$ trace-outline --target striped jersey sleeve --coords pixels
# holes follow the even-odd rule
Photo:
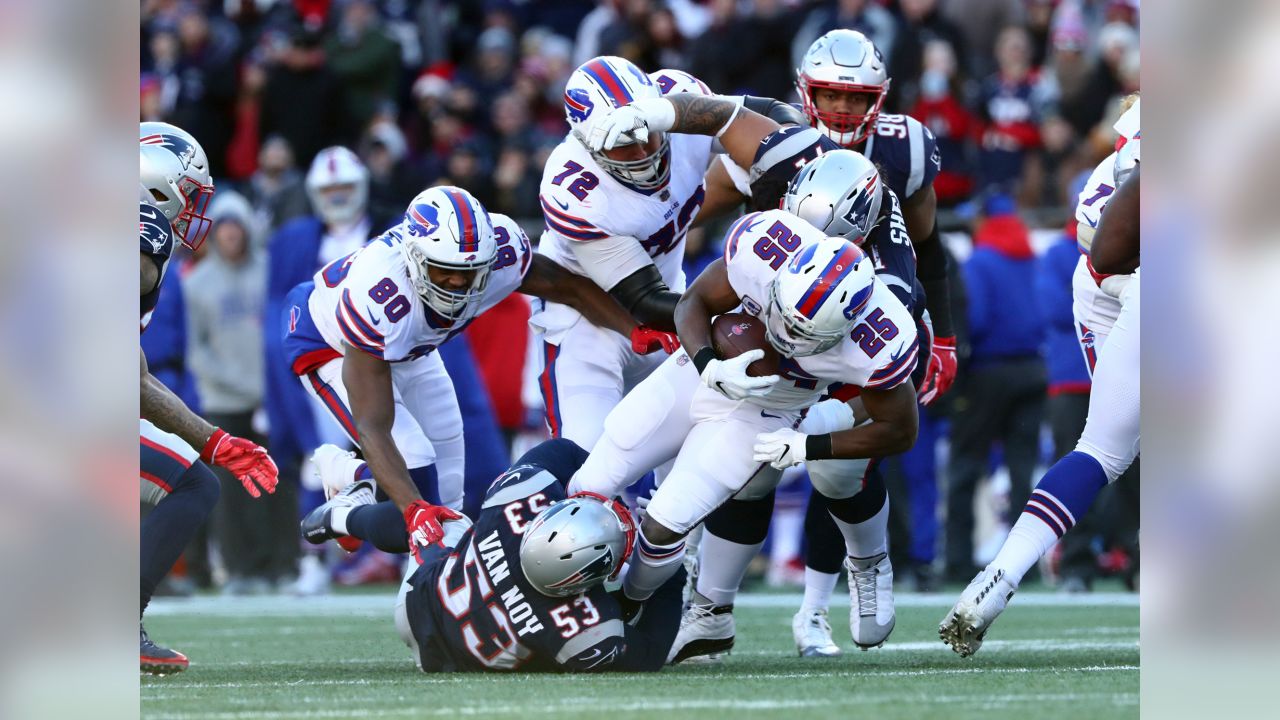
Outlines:
[[[910,378],[916,367],[919,356],[919,339],[912,325],[907,325],[913,330],[910,334],[910,342],[899,342],[891,353],[887,353],[885,364],[873,372],[864,387],[868,388],[886,390],[898,386]]]
[[[380,332],[377,325],[381,324],[381,320],[375,321],[363,312],[361,307],[353,297],[350,287],[345,287],[342,292],[336,311],[336,322],[347,344],[370,355],[379,359],[386,359],[386,339],[384,333]]]

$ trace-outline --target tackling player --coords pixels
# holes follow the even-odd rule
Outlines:
[[[199,417],[149,372],[145,355],[140,351],[140,492],[142,502],[155,506],[140,525],[141,617],[158,583],[167,574],[216,504],[220,485],[206,463],[224,467],[237,478],[254,498],[264,490],[273,494],[277,481],[277,468],[264,449],[247,440],[230,435]],[[188,132],[167,123],[140,123],[140,170],[141,198],[139,210],[140,258],[140,333],[146,331],[175,247],[175,239],[195,251],[203,242],[212,224],[203,214],[214,191],[206,157],[198,142]],[[140,670],[161,675],[185,670],[190,662],[182,653],[152,643],[140,622]]]
[[[1140,285],[1139,253],[1140,219],[1140,166],[1136,163],[1103,212],[1090,251],[1092,266],[1103,273],[1133,273],[1120,295],[1121,310],[1106,344],[1100,349],[1094,370],[1087,422],[1075,450],[1054,464],[1043,476],[993,561],[973,579],[939,626],[939,637],[963,658],[978,652],[992,623],[1002,614],[1026,572],[1087,512],[1101,489],[1121,476],[1138,455],[1140,444]]]
[[[475,524],[445,508],[431,506],[424,510],[432,519],[417,537],[408,537],[396,506],[388,502],[373,504],[374,480],[366,463],[329,453],[316,463],[327,485],[346,484],[346,489],[302,521],[304,537],[314,542],[349,534],[364,539],[389,552],[413,551],[418,562],[410,565],[395,606],[396,627],[421,670],[428,672],[477,671],[657,671],[663,666],[679,624],[683,575],[675,575],[645,604],[643,613],[633,624],[625,624],[618,602],[602,586],[616,576],[632,551],[636,529],[631,514],[621,502],[588,493],[568,495],[565,486],[588,454],[569,440],[552,439],[530,450],[490,486]]]
[[[424,496],[433,504],[459,509],[463,499],[463,425],[453,385],[435,349],[460,332],[476,317],[516,291],[560,302],[626,338],[647,336],[620,305],[588,280],[568,272],[545,257],[533,254],[523,230],[505,215],[492,216],[466,190],[445,186],[425,190],[411,201],[402,222],[362,248],[325,266],[310,281],[297,285],[286,298],[284,345],[294,372],[363,453],[386,495],[403,511],[405,523],[412,533],[426,521]],[[635,352],[651,351],[655,347],[641,343]],[[353,550],[359,542],[345,541],[344,548]]]

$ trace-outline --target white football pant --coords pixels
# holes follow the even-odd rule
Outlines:
[[[1123,306],[1106,342],[1099,352],[1089,403],[1088,419],[1076,448],[1098,460],[1106,472],[1109,482],[1113,482],[1126,471],[1140,452],[1140,275],[1136,272],[1122,295]]]

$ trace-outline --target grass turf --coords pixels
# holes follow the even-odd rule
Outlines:
[[[270,598],[156,601],[146,620],[152,637],[191,656],[191,669],[177,676],[141,678],[142,717],[159,719],[496,717],[633,718],[732,717],[739,718],[850,718],[868,712],[878,720],[933,718],[1137,718],[1139,684],[1138,609],[1132,597],[1099,594],[1097,604],[1048,596],[1018,596],[975,658],[961,661],[936,639],[936,626],[953,596],[904,596],[899,604],[897,629],[886,647],[865,653],[849,649],[846,608],[833,609],[833,626],[847,655],[833,660],[808,660],[795,657],[790,631],[793,597],[744,596],[736,609],[738,645],[721,664],[680,665],[652,675],[424,675],[415,669],[389,618],[392,588],[384,595],[345,596],[323,601]]]

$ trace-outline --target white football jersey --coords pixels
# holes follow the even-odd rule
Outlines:
[[[1075,214],[1077,222],[1077,241],[1081,252],[1086,254],[1090,251],[1091,243],[1102,213],[1115,190],[1114,173],[1117,154],[1113,152],[1098,165],[1088,179],[1078,198]]]
[[[491,214],[498,254],[481,297],[463,318],[450,324],[434,313],[414,290],[408,274],[407,262],[401,249],[402,235],[399,227],[393,228],[360,249],[327,265],[314,276],[315,288],[309,297],[308,306],[312,319],[327,344],[342,353],[346,344],[390,362],[410,360],[428,354],[465,328],[474,318],[501,301],[522,284],[531,260],[531,249],[527,236],[513,220],[501,214]]]
[[[918,340],[913,317],[887,286],[877,278],[860,323],[837,346],[817,355],[782,359],[781,378],[768,395],[751,401],[765,408],[797,410],[813,405],[830,385],[837,383],[875,389],[890,389],[909,379],[916,365]],[[771,282],[800,247],[825,238],[825,233],[798,217],[780,209],[746,215],[732,227],[725,241],[725,260],[729,282],[742,301],[739,311],[759,317],[769,300]]]
[[[572,244],[594,242],[620,237],[634,237],[657,268],[669,289],[681,293],[687,285],[682,266],[686,234],[704,199],[703,178],[711,160],[713,138],[708,136],[669,133],[671,174],[665,187],[645,192],[623,184],[598,165],[578,139],[568,134],[547,160],[540,186],[540,199],[546,228],[538,250],[571,272],[594,278],[607,291],[635,270],[609,266],[607,254],[601,256],[600,267],[584,268]],[[549,333],[569,328],[580,316],[569,307],[548,302],[534,323]],[[688,92],[698,84],[665,82],[655,73],[655,83],[666,92]]]

